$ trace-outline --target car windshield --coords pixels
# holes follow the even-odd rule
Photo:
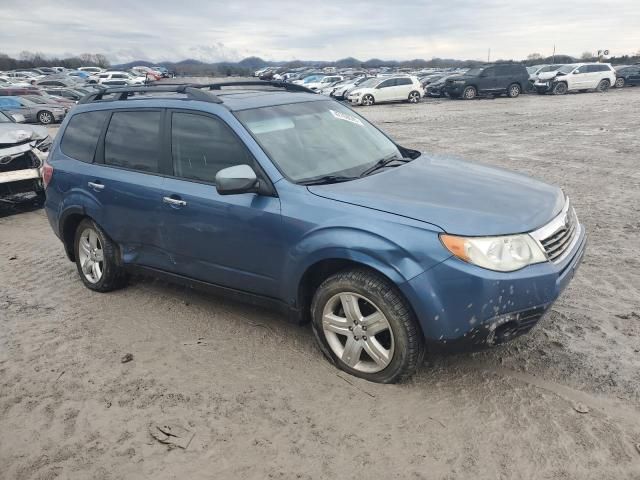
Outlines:
[[[481,68],[477,67],[478,68],[472,68],[468,70],[465,74],[466,75],[473,76],[477,76],[485,69]]]
[[[294,182],[302,183],[319,179],[328,176],[357,177],[370,167],[382,159],[403,157],[398,147],[383,134],[368,122],[348,108],[336,102],[330,101],[313,101],[253,109],[235,113],[237,117],[251,133],[283,174]]]
[[[567,74],[573,71],[576,67],[573,65],[565,65],[561,67],[556,70],[561,73]]]

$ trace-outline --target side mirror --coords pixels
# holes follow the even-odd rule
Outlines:
[[[259,189],[259,181],[253,168],[248,165],[238,165],[220,170],[216,175],[216,190],[221,195],[229,195],[245,193],[257,193]]]

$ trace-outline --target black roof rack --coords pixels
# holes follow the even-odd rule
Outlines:
[[[92,93],[87,95],[78,101],[79,104],[83,104],[95,102],[103,100],[104,96],[114,94],[115,98],[108,100],[125,100],[134,93],[153,93],[157,92],[180,93],[186,94],[188,98],[211,103],[222,103],[221,99],[211,93],[205,92],[193,85],[182,84],[180,85],[135,86],[128,86],[107,88],[98,92]]]
[[[219,82],[207,84],[193,84],[190,86],[203,89],[207,88],[210,90],[221,90],[222,87],[235,86],[265,86],[284,89],[288,91],[311,93],[317,93],[301,85],[280,81],[249,80],[250,81],[239,81]]]

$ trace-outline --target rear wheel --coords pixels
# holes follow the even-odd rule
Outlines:
[[[48,111],[40,111],[37,115],[38,121],[42,124],[46,125],[50,124],[54,122],[54,117],[52,113]]]
[[[614,83],[615,88],[621,88],[625,86],[625,79],[622,77],[618,77],[615,82],[615,85]]]
[[[321,284],[314,296],[311,309],[314,334],[327,358],[339,368],[353,375],[378,383],[393,383],[412,375],[423,360],[425,347],[423,337],[412,311],[400,292],[388,280],[374,272],[362,268],[340,272],[330,277]]]
[[[367,94],[363,96],[362,101],[362,105],[366,106],[370,106],[375,104],[375,100],[373,96],[371,94]]]
[[[507,93],[508,97],[513,98],[515,98],[519,96],[521,92],[521,86],[515,83],[508,87]]]
[[[417,103],[420,101],[421,97],[419,92],[417,91],[411,91],[408,97],[408,102],[411,103]]]
[[[596,89],[599,92],[607,92],[610,87],[610,81],[606,79],[604,79],[600,81]]]
[[[78,226],[75,237],[74,250],[77,269],[80,276],[86,287],[92,290],[100,292],[106,292],[114,290],[123,286],[126,280],[126,274],[118,262],[117,254],[118,250],[116,245],[94,221],[85,218]]]
[[[553,93],[556,95],[563,95],[567,93],[568,89],[568,88],[567,84],[563,82],[558,82],[553,88]]]
[[[477,92],[475,88],[476,87],[469,86],[464,89],[463,93],[463,97],[465,100],[469,100],[473,99],[477,96]]]

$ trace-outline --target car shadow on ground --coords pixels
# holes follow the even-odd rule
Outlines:
[[[36,195],[30,194],[22,194],[1,198],[0,199],[0,218],[2,218],[21,213],[37,210],[43,207],[43,202]]]

